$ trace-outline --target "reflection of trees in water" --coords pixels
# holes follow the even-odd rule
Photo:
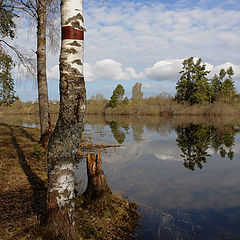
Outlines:
[[[125,135],[128,131],[129,130],[129,126],[127,124],[121,125],[119,125],[116,121],[112,121],[110,124],[111,131],[114,137],[120,145],[121,144],[123,143],[125,139]]]
[[[105,122],[108,123],[111,129],[113,135],[117,141],[120,144],[124,142],[126,135],[127,134],[129,130],[129,126],[131,126],[132,130],[132,135],[134,139],[136,142],[140,142],[142,139],[142,135],[144,132],[144,127],[146,127],[147,131],[152,132],[156,132],[160,134],[162,136],[167,136],[172,132],[173,128],[172,128],[168,118],[162,119],[161,120],[157,118],[153,117],[149,118],[143,117],[136,117],[132,118],[127,118],[129,119],[122,118],[111,119],[106,119]]]
[[[178,136],[176,140],[177,144],[182,152],[181,156],[183,157],[185,167],[191,170],[195,170],[196,164],[198,168],[202,169],[204,163],[206,163],[206,157],[210,156],[208,149],[213,148],[216,154],[218,151],[222,157],[227,157],[231,160],[233,159],[234,153],[231,148],[234,146],[234,138],[236,134],[240,131],[231,126],[225,126],[217,129],[211,126],[205,126],[201,124],[191,124],[187,127],[179,126],[175,129]]]
[[[207,128],[202,128],[201,125],[194,125],[192,124],[188,127],[184,127],[180,126],[176,128],[176,132],[178,136],[176,140],[176,141],[182,152],[181,156],[183,157],[184,161],[184,166],[189,169],[194,170],[196,164],[200,169],[204,166],[201,164],[206,162],[206,157],[210,155],[207,151],[209,144],[210,132],[210,128],[206,129]]]
[[[136,125],[132,125],[133,137],[136,142],[140,142],[142,139],[142,135],[144,132],[143,125],[137,124]]]
[[[211,145],[215,151],[216,153],[218,150],[222,158],[223,157],[227,157],[231,160],[233,159],[234,153],[232,150],[232,148],[234,145],[234,140],[236,133],[238,133],[240,131],[230,126],[226,126],[222,128],[212,136],[212,141]]]

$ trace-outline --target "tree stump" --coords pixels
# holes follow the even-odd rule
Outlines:
[[[102,169],[101,168],[101,160],[100,153],[97,154],[93,153],[88,153],[87,158],[87,169],[88,181],[87,188],[83,195],[87,199],[91,200],[103,197],[106,193],[110,194],[112,193],[110,189],[107,184],[107,179]]]

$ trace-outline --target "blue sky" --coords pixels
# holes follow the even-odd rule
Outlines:
[[[197,58],[201,57],[203,61],[211,72],[211,74],[218,73],[221,68],[232,66],[235,72],[235,79],[236,87],[240,92],[240,59],[239,55],[240,49],[240,3],[235,0],[207,0],[194,1],[182,0],[122,1],[111,0],[105,1],[92,1],[84,1],[85,25],[87,29],[85,36],[85,78],[88,98],[97,93],[103,93],[106,98],[110,97],[116,85],[120,83],[125,87],[127,96],[131,97],[131,88],[137,82],[141,82],[144,96],[158,95],[162,92],[175,93],[175,87],[183,59],[192,56]],[[37,99],[37,87],[30,78],[24,75],[24,69],[20,72],[16,66],[15,70],[17,95],[24,101]],[[50,99],[55,100],[59,98],[58,83],[58,65],[59,53],[53,54],[49,51],[47,59],[49,95]],[[31,51],[36,49],[35,38],[35,27],[30,30],[25,27],[19,27],[16,42]]]

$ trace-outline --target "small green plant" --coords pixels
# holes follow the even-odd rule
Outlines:
[[[42,158],[43,154],[41,147],[37,144],[36,144],[33,149],[32,154],[31,152],[31,156],[35,158],[40,159]]]

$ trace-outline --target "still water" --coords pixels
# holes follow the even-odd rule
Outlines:
[[[108,183],[112,190],[127,198],[131,201],[137,201],[141,215],[139,231],[136,235],[136,239],[240,239],[240,160],[239,156],[240,150],[240,126],[235,120],[225,119],[177,118],[162,119],[154,117],[140,118],[115,118],[107,117],[98,119],[94,117],[88,120],[85,129],[94,137],[96,142],[119,143],[121,147],[108,149],[102,152],[103,169],[108,179]]]
[[[164,240],[177,239],[190,240],[200,239],[209,240],[227,239],[234,240],[240,239],[240,121],[233,119],[208,118],[190,117],[186,118],[178,117],[170,118],[148,117],[106,117],[88,116],[85,126],[85,131],[83,135],[94,143],[117,145],[119,146],[101,150],[103,164],[102,168],[108,180],[108,184],[114,192],[138,204],[138,210],[141,215],[139,228],[136,233],[136,239],[151,240],[160,239]],[[86,182],[85,162],[81,160],[76,169],[76,174],[78,182],[77,190],[80,194],[85,190]],[[22,124],[31,124],[27,122]]]

